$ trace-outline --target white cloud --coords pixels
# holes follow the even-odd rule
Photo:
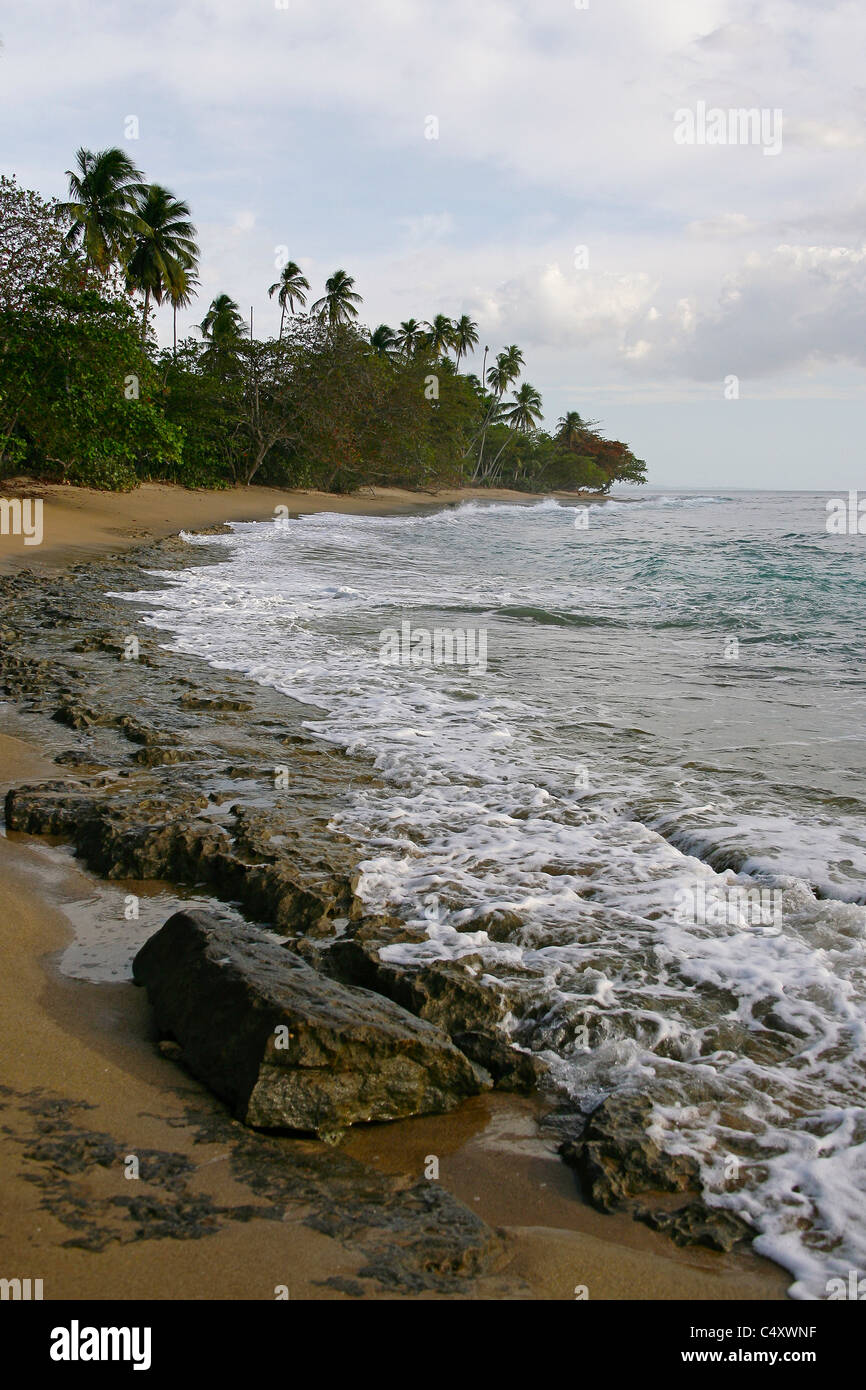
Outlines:
[[[95,147],[120,140],[126,112],[141,114],[140,162],[193,204],[204,255],[201,301],[188,312],[197,320],[209,295],[225,288],[266,324],[275,244],[288,243],[315,287],[340,262],[356,277],[370,322],[467,310],[478,317],[485,341],[520,341],[535,357],[531,378],[554,369],[625,391],[653,376],[661,390],[738,369],[762,376],[811,371],[816,362],[863,363],[863,264],[857,241],[866,202],[861,163],[866,101],[861,71],[866,15],[858,0],[817,7],[794,0],[694,0],[610,0],[579,11],[566,0],[368,0],[291,0],[286,10],[228,0],[160,0],[148,14],[104,0],[69,6],[33,0],[7,21],[2,67],[7,109],[17,118],[4,143],[12,167],[46,191],[46,171],[55,170],[55,192],[79,142]],[[700,100],[723,107],[782,108],[785,122],[782,154],[765,160],[755,148],[679,147],[673,141],[673,112]],[[373,169],[362,205],[346,206],[338,172],[347,147]],[[590,269],[574,270],[570,257],[577,242],[590,246]],[[424,122],[431,112],[440,118],[439,140],[425,140]]]
[[[724,240],[752,235],[758,230],[757,224],[751,220],[743,213],[725,212],[716,217],[689,222],[685,228],[687,235],[706,240]]]

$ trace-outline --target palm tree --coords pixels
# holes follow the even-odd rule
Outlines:
[[[473,479],[483,476],[483,462],[487,431],[489,427],[499,416],[502,398],[506,390],[519,375],[523,362],[523,354],[517,345],[511,344],[497,355],[495,366],[489,369],[486,380],[491,389],[491,400],[480,431],[481,447]]]
[[[208,355],[218,361],[232,354],[241,344],[245,331],[245,325],[238,305],[228,294],[222,293],[213,299],[200,326],[203,338],[209,343]]]
[[[356,305],[362,303],[362,297],[354,291],[355,279],[340,268],[326,281],[325,295],[314,303],[311,311],[332,328],[341,325],[347,325],[359,315]]]
[[[514,392],[513,403],[504,409],[503,416],[508,422],[511,428],[517,432],[527,434],[534,430],[542,416],[542,400],[539,392],[526,381]]]
[[[479,337],[476,324],[470,319],[468,315],[464,314],[453,324],[453,344],[456,354],[456,369],[459,370],[459,363],[461,358],[474,350],[478,343]]]
[[[487,372],[487,382],[496,401],[501,399],[514,377],[513,369],[509,365],[503,354],[501,352],[497,357],[495,365]]]
[[[513,403],[501,410],[501,417],[508,425],[512,433],[507,436],[492,462],[489,471],[491,482],[496,480],[497,473],[497,462],[516,434],[532,434],[542,416],[542,400],[540,394],[533,386],[525,382],[514,392]]]
[[[576,443],[585,424],[578,411],[569,411],[557,421],[558,427],[556,437],[570,447]]]
[[[268,289],[269,298],[278,292],[278,302],[281,308],[281,318],[279,336],[280,342],[283,334],[287,302],[290,313],[294,313],[295,301],[303,308],[306,303],[305,291],[311,287],[296,262],[290,261],[282,269],[279,280]]]
[[[504,362],[509,373],[509,384],[519,376],[524,363],[523,353],[516,344],[512,344],[504,349],[497,357],[497,362]]]
[[[177,278],[168,288],[168,296],[173,308],[173,358],[176,359],[177,351],[177,308],[185,308],[192,302],[199,282],[196,270],[192,267],[181,267]]]
[[[421,324],[414,317],[400,324],[399,330],[395,336],[395,345],[407,358],[413,356],[420,346],[425,336]]]
[[[126,267],[127,287],[144,293],[142,324],[142,346],[146,341],[148,312],[151,298],[159,305],[167,292],[186,293],[189,289],[189,271],[194,273],[199,252],[188,205],[177,199],[163,186],[152,184],[143,190],[136,207],[136,226]]]
[[[103,274],[114,261],[125,263],[132,235],[139,227],[135,209],[144,189],[143,175],[123,150],[115,147],[95,153],[82,147],[76,153],[77,171],[66,170],[69,183],[69,201],[58,205],[58,215],[71,223],[65,237],[71,246],[81,244],[91,265]]]
[[[396,346],[396,336],[393,329],[385,324],[380,324],[370,335],[371,346],[386,359],[391,360]]]
[[[426,346],[438,357],[444,356],[454,344],[454,326],[451,320],[443,314],[438,314],[431,323],[426,326],[429,330],[426,336]]]

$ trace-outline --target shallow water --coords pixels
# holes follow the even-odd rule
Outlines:
[[[431,515],[377,517],[320,514],[286,522],[235,525],[232,535],[202,540],[225,550],[223,563],[154,575],[154,591],[135,595],[145,621],[174,633],[172,645],[329,711],[307,726],[321,738],[374,761],[385,785],[356,792],[338,827],[365,848],[361,891],[373,910],[388,909],[428,928],[424,946],[393,948],[406,956],[463,956],[507,1000],[513,1040],[549,1058],[559,1083],[586,1108],[623,1085],[651,1093],[661,1142],[700,1158],[710,1200],[745,1214],[762,1232],[756,1247],[793,1271],[799,1296],[823,1297],[829,1276],[866,1266],[866,743],[863,736],[866,537],[828,535],[824,493],[655,494],[588,510],[546,502],[527,507],[469,504]],[[385,664],[385,630],[400,632],[469,629],[475,642],[473,665]],[[495,909],[506,914],[492,936],[476,920]]]

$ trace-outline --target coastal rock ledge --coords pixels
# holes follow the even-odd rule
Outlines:
[[[133,964],[134,980],[146,988],[161,1037],[176,1041],[188,1068],[231,1106],[236,1117],[252,1127],[310,1132],[330,1141],[355,1122],[390,1120],[451,1109],[462,1099],[485,1089],[489,1082],[439,1028],[412,1015],[393,1002],[367,989],[344,985],[322,975],[283,947],[249,928],[230,925],[203,911],[178,912],[138,951]]]

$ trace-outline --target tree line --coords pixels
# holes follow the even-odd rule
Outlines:
[[[199,249],[189,207],[162,185],[149,183],[124,150],[78,150],[65,201],[47,200],[8,177],[0,178],[0,475],[26,471],[37,476],[106,488],[129,488],[148,478],[195,487],[261,483],[342,491],[375,484],[430,488],[471,484],[538,491],[584,488],[606,492],[615,481],[645,482],[645,464],[573,409],[560,418],[554,431],[543,430],[540,392],[522,377],[525,358],[515,343],[494,353],[484,346],[480,374],[460,370],[480,350],[478,327],[467,314],[379,325],[369,332],[359,321],[362,298],[350,273],[338,268],[308,307],[311,286],[297,263],[285,256],[268,291],[280,312],[277,332],[257,338],[229,293],[214,296],[195,334],[177,340],[177,311],[193,303],[199,283]],[[165,303],[173,309],[172,347],[160,349],[152,330],[153,306]]]

